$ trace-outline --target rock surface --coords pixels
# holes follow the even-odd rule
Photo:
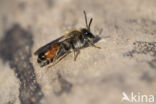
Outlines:
[[[0,100],[1,104],[123,104],[129,104],[129,101],[121,101],[124,91],[129,97],[132,92],[138,96],[145,95],[152,95],[156,96],[156,0],[1,0],[0,3]],[[83,12],[83,10],[86,10],[89,18],[93,17],[93,23],[91,27],[92,32],[99,35],[102,39],[95,44],[99,46],[103,49],[97,49],[90,47],[83,49],[79,55],[76,62],[74,62],[72,54],[69,55],[60,62],[54,66],[49,68],[40,68],[36,61],[36,57],[33,53],[40,47],[62,35],[71,28],[79,28],[85,26]]]

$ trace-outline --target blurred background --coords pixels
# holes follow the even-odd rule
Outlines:
[[[129,104],[129,101],[122,101],[123,96],[123,92],[127,94],[129,98],[133,92],[137,96],[146,95],[149,97],[151,95],[156,96],[156,0],[0,0],[0,100],[1,104]],[[63,35],[64,33],[73,28],[80,28],[85,26],[83,11],[84,9],[87,13],[88,18],[93,18],[93,23],[91,27],[92,33],[99,35],[102,39],[95,44],[103,49],[97,49],[90,47],[81,50],[76,62],[73,61],[73,55],[69,55],[60,62],[54,66],[49,68],[40,68],[36,61],[36,57],[34,53],[37,49],[51,41]],[[137,98],[137,102],[130,102],[133,103],[141,104],[145,102],[139,102]]]

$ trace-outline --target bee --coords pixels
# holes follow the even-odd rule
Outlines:
[[[80,49],[90,46],[101,49],[93,43],[96,38],[96,36],[91,33],[90,28],[91,24],[93,20],[93,18],[90,19],[89,24],[88,24],[87,20],[87,16],[85,11],[83,11],[85,20],[86,27],[84,28],[78,29],[74,29],[65,34],[65,35],[58,38],[49,43],[42,47],[37,50],[34,54],[38,56],[37,61],[37,63],[41,66],[39,67],[43,67],[51,63],[54,65],[57,63],[70,53],[73,53],[74,59],[75,62],[76,60],[76,59],[79,53],[80,53]]]

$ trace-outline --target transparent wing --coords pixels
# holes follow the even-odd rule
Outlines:
[[[36,51],[35,52],[34,54],[37,55],[41,53],[43,53],[47,51],[47,49],[48,49],[54,45],[59,43],[65,39],[64,36],[62,36],[58,38],[47,44],[43,46]]]
[[[70,31],[66,34],[60,37],[55,40],[54,40],[51,42],[38,49],[34,54],[37,55],[41,53],[47,52],[45,51],[54,45],[63,41],[66,39],[72,38],[74,35],[79,35],[80,33],[80,32],[74,29]]]

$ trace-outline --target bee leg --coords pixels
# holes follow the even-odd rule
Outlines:
[[[66,56],[69,55],[67,54],[69,53],[65,54],[59,58],[55,58],[53,63],[47,67],[49,68],[55,65],[59,62]]]
[[[80,52],[79,50],[73,50],[74,61],[76,61],[76,59],[78,55]]]
[[[89,45],[95,48],[101,49],[102,48],[97,46],[91,42],[89,42]]]

